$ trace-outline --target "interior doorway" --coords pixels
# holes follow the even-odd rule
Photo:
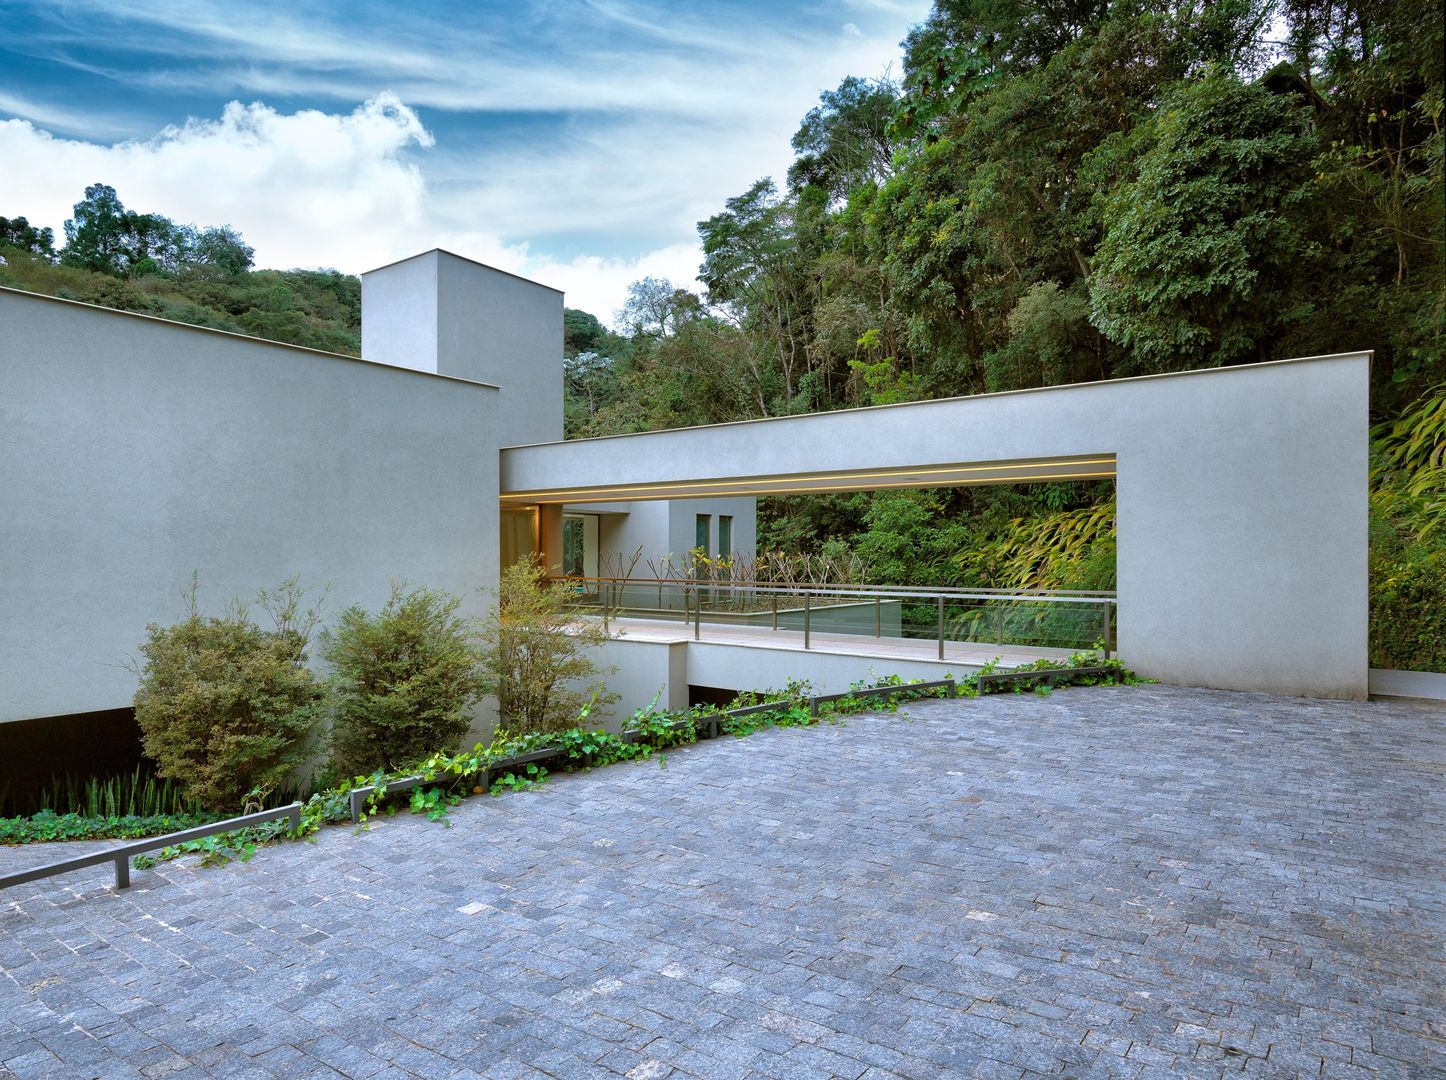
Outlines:
[[[563,516],[563,572],[564,576],[598,578],[599,536],[599,516],[595,514],[582,514],[568,513]]]

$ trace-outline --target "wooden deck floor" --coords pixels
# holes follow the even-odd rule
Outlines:
[[[917,639],[815,631],[810,634],[810,649],[815,652],[872,658],[938,662],[938,642],[931,639]],[[1008,645],[987,642],[945,641],[944,662],[957,666],[977,668],[997,658],[1005,668],[1030,663],[1042,658],[1061,660],[1072,654],[1069,649]],[[704,619],[698,639],[705,643],[801,651],[805,648],[802,631],[710,623]],[[609,620],[610,629],[629,639],[657,642],[695,641],[693,625],[682,622],[624,617]]]

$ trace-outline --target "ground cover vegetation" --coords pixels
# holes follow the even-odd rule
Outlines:
[[[106,778],[92,778],[81,783],[65,777],[39,792],[38,805],[49,808],[33,815],[0,816],[0,844],[73,839],[136,838],[180,830],[215,820],[215,815],[199,809],[176,782],[157,778],[151,770],[138,765],[132,773]]]
[[[1373,664],[1439,667],[1446,635],[1427,615],[1446,606],[1440,566],[1446,531],[1426,527],[1442,501],[1439,416],[1446,373],[1446,188],[1443,184],[1443,21],[1440,0],[1249,0],[1048,5],[1035,0],[941,0],[907,39],[898,77],[849,76],[800,121],[787,176],[759,179],[699,224],[701,291],[650,277],[634,284],[612,328],[590,312],[565,311],[566,430],[574,438],[1067,383],[1366,348],[1374,349]],[[1107,482],[761,499],[760,547],[858,559],[869,582],[916,586],[1107,588],[1114,586],[1113,489]],[[252,271],[250,250],[229,227],[194,228],[125,209],[113,189],[97,183],[77,206],[63,245],[22,218],[0,219],[0,283],[308,345],[357,351],[360,283],[330,271]],[[1435,442],[1400,435],[1404,423]]]

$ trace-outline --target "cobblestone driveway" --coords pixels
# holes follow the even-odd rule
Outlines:
[[[316,843],[265,849],[248,865],[136,872],[132,891],[110,893],[106,867],[0,894],[0,1074],[24,1077],[145,1076],[706,1077],[1167,1076],[1439,1076],[1443,1068],[1442,768],[1446,710],[1417,703],[1340,704],[1159,687],[1085,689],[917,705],[902,714],[706,743],[653,762],[558,778],[537,792],[466,802],[451,829],[401,816],[364,835],[333,828]],[[5,868],[51,856],[39,848],[0,852]]]

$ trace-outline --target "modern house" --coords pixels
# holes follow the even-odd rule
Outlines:
[[[85,720],[94,732],[121,723],[135,686],[122,661],[133,655],[147,624],[179,617],[182,588],[198,573],[203,601],[214,607],[292,576],[329,589],[328,608],[381,605],[394,578],[449,589],[480,614],[503,561],[536,550],[552,566],[589,577],[614,575],[641,548],[637,576],[654,577],[645,562],[703,547],[712,556],[755,547],[755,498],[773,494],[1113,477],[1119,505],[1117,649],[1143,675],[1193,685],[1335,697],[1367,694],[1367,353],[590,440],[562,441],[562,293],[439,250],[363,274],[363,360],[10,290],[0,290],[0,727],[50,733]],[[837,687],[876,669],[916,675],[951,665],[935,656],[904,657],[709,640],[681,619],[667,633],[626,635],[606,647],[628,708],[662,693],[668,704],[687,704],[689,685],[753,689],[795,674]]]

